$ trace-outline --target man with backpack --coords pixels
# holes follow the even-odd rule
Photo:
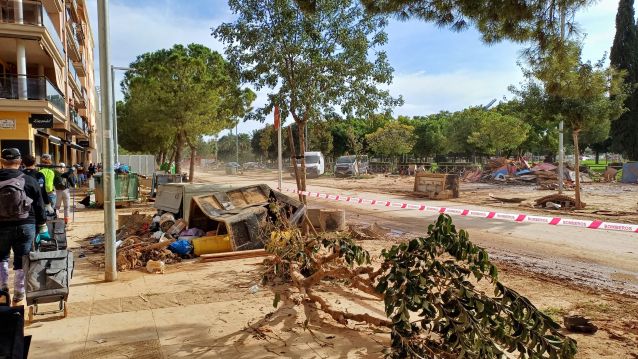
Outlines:
[[[68,224],[69,218],[69,211],[71,203],[70,188],[75,187],[76,181],[74,173],[74,168],[72,167],[66,170],[66,165],[60,162],[59,166],[60,172],[56,171],[54,179],[54,185],[56,193],[57,202],[55,206],[57,212],[63,204],[64,208],[64,220],[65,224]]]
[[[0,289],[8,292],[8,282],[9,276],[8,262],[10,253],[13,249],[14,287],[13,303],[17,304],[25,298],[25,276],[22,266],[22,257],[30,252],[33,241],[36,237],[36,233],[43,239],[50,239],[46,223],[46,216],[40,187],[37,180],[20,172],[20,166],[22,161],[20,151],[15,148],[2,149],[0,163],[2,167],[0,171]]]
[[[37,180],[41,190],[41,193],[46,210],[49,213],[53,213],[53,208],[48,197],[48,195],[45,189],[45,176],[41,172],[36,169],[36,160],[34,156],[28,154],[22,156],[22,163],[24,166],[23,173],[36,179]]]

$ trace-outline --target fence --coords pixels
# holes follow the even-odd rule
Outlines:
[[[155,155],[119,155],[119,160],[120,164],[124,164],[129,166],[131,171],[138,174],[148,176],[152,176],[156,169]]]

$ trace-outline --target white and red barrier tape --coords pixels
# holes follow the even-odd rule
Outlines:
[[[402,202],[394,202],[385,200],[367,199],[349,196],[306,191],[299,191],[295,189],[287,188],[284,191],[303,195],[320,199],[340,201],[352,204],[378,206],[421,211],[433,212],[470,217],[510,221],[520,223],[532,223],[553,225],[578,227],[592,229],[598,229],[638,233],[638,225],[634,224],[630,224],[606,222],[599,220],[587,220],[552,217],[538,216],[523,214],[500,213],[496,212],[432,206]]]

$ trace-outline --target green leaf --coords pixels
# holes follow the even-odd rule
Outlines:
[[[273,302],[273,307],[276,308],[277,308],[278,305],[280,301],[280,293],[278,292],[276,292],[275,295]]]

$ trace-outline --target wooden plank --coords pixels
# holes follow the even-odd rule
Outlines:
[[[217,253],[203,254],[198,257],[205,261],[212,260],[222,258],[229,258],[242,257],[247,258],[265,256],[269,254],[265,249],[254,249],[246,251],[229,252]]]

